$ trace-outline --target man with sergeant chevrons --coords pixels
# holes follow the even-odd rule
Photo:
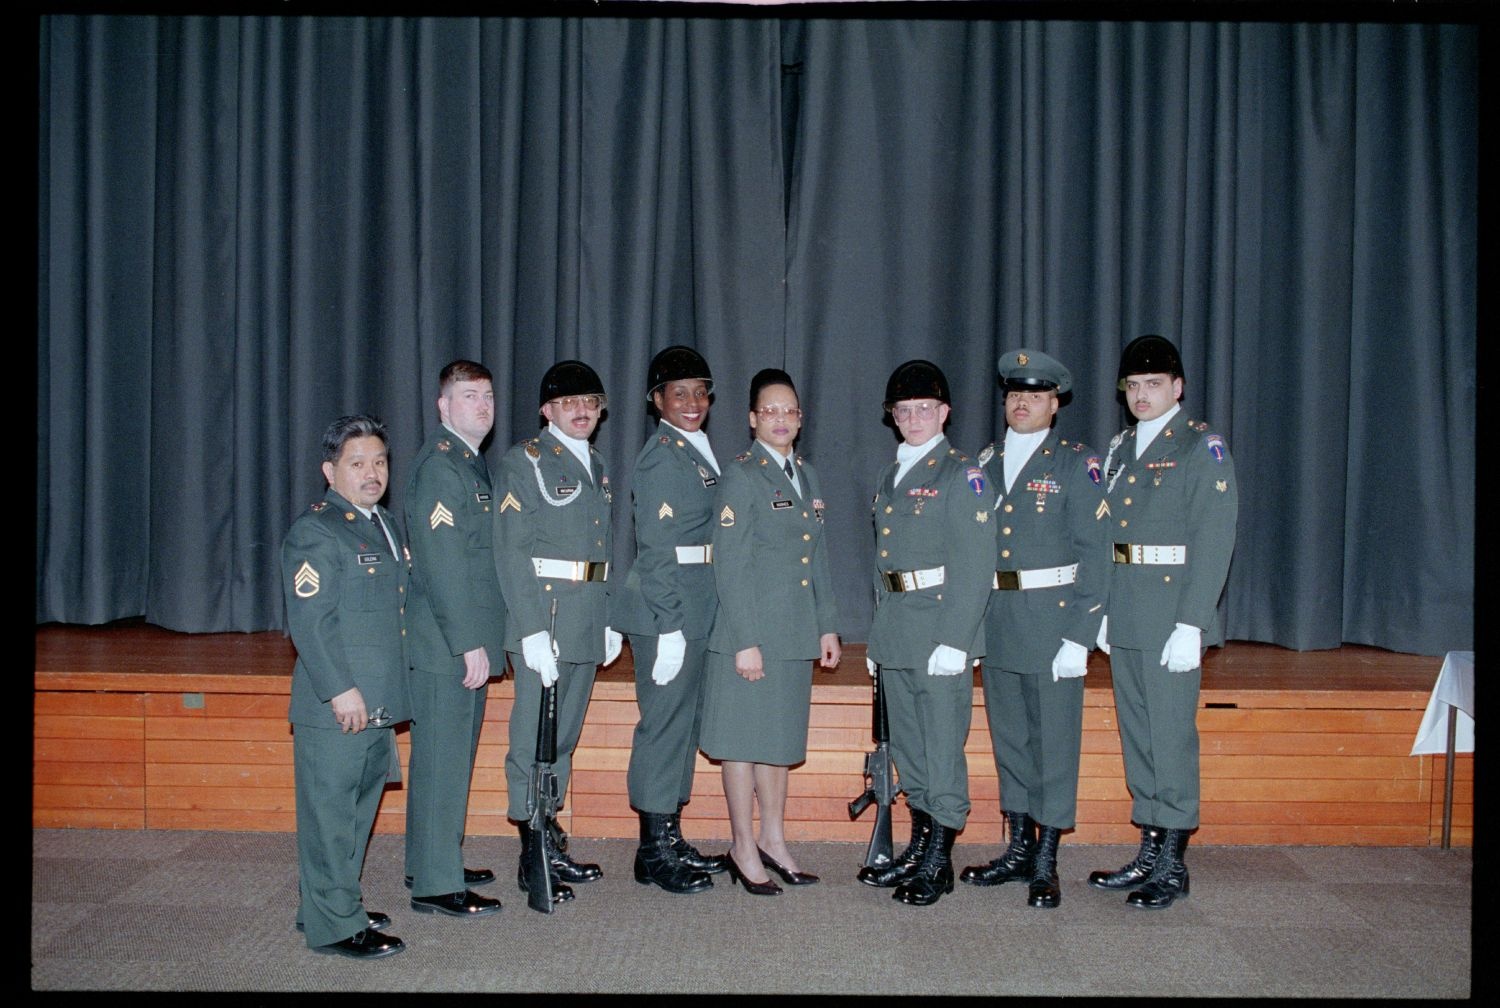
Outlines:
[[[1196,723],[1204,647],[1224,642],[1218,607],[1234,546],[1237,515],[1237,481],[1224,437],[1180,410],[1185,375],[1177,348],[1162,336],[1146,335],[1133,340],[1122,353],[1118,386],[1137,424],[1112,438],[1105,464],[1106,493],[1099,519],[1111,530],[1109,611],[1097,638],[1110,657],[1115,702],[1133,818],[1143,833],[1136,858],[1118,870],[1092,872],[1088,884],[1099,889],[1132,889],[1127,905],[1146,909],[1165,908],[1190,891],[1184,855],[1189,833],[1199,825],[1199,744]]]
[[[554,765],[560,802],[566,795],[572,762],[599,664],[610,664],[620,653],[623,637],[607,625],[612,492],[602,455],[589,444],[607,401],[598,373],[582,361],[568,360],[552,365],[541,380],[538,410],[548,425],[539,435],[516,444],[501,459],[496,478],[495,559],[507,609],[506,645],[516,676],[505,769],[508,793],[507,816],[517,823],[522,845],[517,884],[526,891],[525,865],[538,844],[545,850],[554,904],[574,899],[570,884],[602,879],[599,864],[575,862],[558,843],[562,834],[554,820],[538,831],[529,826],[526,806],[530,771],[536,752],[538,716],[545,686],[557,686],[557,751]]]
[[[986,653],[982,681],[986,711],[1000,784],[1000,804],[1010,846],[991,863],[966,867],[959,880],[982,887],[1020,880],[1029,884],[1028,905],[1040,908],[1058,907],[1061,897],[1055,857],[1061,831],[1075,827],[1086,660],[1102,619],[1107,585],[1105,528],[1095,515],[1102,499],[1101,459],[1081,443],[1060,438],[1052,426],[1061,396],[1071,390],[1072,376],[1060,362],[1040,351],[1024,349],[1005,354],[998,363],[1007,427],[1004,438],[982,450],[978,460],[999,492],[997,569],[986,617]]]

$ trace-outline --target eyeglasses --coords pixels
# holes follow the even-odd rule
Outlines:
[[[889,412],[897,421],[903,421],[915,417],[925,421],[933,417],[942,403],[928,402],[921,402],[913,404],[899,404],[888,407]]]
[[[564,410],[573,410],[581,405],[590,412],[602,409],[607,403],[607,397],[603,395],[591,394],[590,395],[558,397],[550,402],[560,405]]]
[[[800,419],[804,414],[800,408],[794,407],[772,406],[765,406],[754,409],[756,413],[762,418],[769,420],[781,418]]]

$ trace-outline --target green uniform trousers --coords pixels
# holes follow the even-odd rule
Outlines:
[[[1160,663],[1160,654],[1113,646],[1109,657],[1128,788],[1133,796],[1132,818],[1135,823],[1174,829],[1193,829],[1199,826],[1199,738],[1196,723],[1202,665],[1184,673],[1172,672]]]
[[[972,708],[973,674],[968,670],[952,676],[929,675],[926,669],[880,668],[880,684],[886,692],[890,745],[902,789],[910,806],[925,812],[942,825],[958,831],[964,827],[970,808],[967,769],[964,747],[968,735]]]
[[[1060,829],[1070,829],[1076,826],[1076,801],[1080,757],[1084,678],[1064,678],[1054,682],[1050,670],[1029,675],[986,666],[982,678],[983,695],[1000,784],[1000,808],[1006,811],[1026,813],[1042,824]]]
[[[420,667],[413,669],[410,682],[413,717],[411,754],[409,767],[405,873],[413,878],[413,896],[432,896],[465,890],[461,846],[464,837],[472,769],[485,713],[487,686],[472,691],[463,686],[464,663],[459,657],[440,672]],[[492,665],[492,675],[500,674]]]
[[[640,716],[634,731],[626,784],[631,804],[637,811],[664,814],[676,813],[690,798],[698,751],[704,704],[704,687],[707,639],[686,638],[684,660],[680,671],[668,684],[658,685],[650,676],[657,654],[658,636],[630,634]]]
[[[514,670],[515,698],[511,713],[509,729],[509,748],[504,762],[508,792],[507,815],[515,822],[525,821],[528,817],[526,805],[536,751],[543,686],[539,675],[525,664],[522,654],[510,652],[510,660]],[[557,662],[557,746],[553,769],[558,785],[558,799],[560,808],[565,798],[570,778],[572,756],[580,736],[598,667],[594,663],[580,664]]]
[[[300,899],[297,920],[303,924],[308,948],[331,944],[353,936],[367,927],[368,917],[361,895],[360,876],[368,842],[378,808],[395,756],[393,731],[369,728],[357,733],[299,725],[293,728],[294,779]]]

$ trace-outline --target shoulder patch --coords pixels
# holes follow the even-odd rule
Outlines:
[[[966,471],[965,476],[967,481],[971,488],[977,496],[982,496],[985,489],[985,483],[983,469],[976,467],[969,467]]]
[[[1087,471],[1090,480],[1096,485],[1102,483],[1102,473],[1101,471],[1102,461],[1100,457],[1096,455],[1091,455],[1086,460]]]
[[[1226,448],[1224,438],[1218,434],[1211,433],[1206,435],[1204,439],[1205,446],[1216,462],[1221,463],[1225,460]]]

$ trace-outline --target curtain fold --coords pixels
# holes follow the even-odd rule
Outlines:
[[[1120,348],[1134,336],[1157,331],[1180,345],[1187,372],[1185,408],[1227,436],[1243,486],[1238,542],[1225,600],[1228,636],[1306,649],[1360,643],[1425,654],[1472,647],[1476,391],[1478,28],[1473,24],[622,18],[320,18],[56,15],[39,18],[37,621],[99,623],[134,615],[179,631],[259,630],[283,626],[277,559],[285,528],[321,491],[317,440],[335,415],[368,410],[387,420],[393,436],[392,508],[399,514],[406,464],[434,424],[437,370],[460,355],[489,364],[501,403],[489,457],[537,430],[537,382],[554,360],[580,357],[601,373],[611,402],[597,439],[617,487],[617,569],[629,565],[629,469],[649,428],[644,375],[652,353],[673,342],[697,347],[717,378],[710,433],[722,458],[748,443],[746,381],[761,366],[787,367],[808,411],[800,448],[821,470],[844,639],[864,640],[871,614],[869,493],[897,443],[880,410],[886,378],[900,361],[925,356],[946,370],[955,403],[948,437],[971,455],[1004,432],[994,360],[1024,344],[1058,355],[1076,376],[1058,430],[1102,449],[1127,420],[1113,389]]]

